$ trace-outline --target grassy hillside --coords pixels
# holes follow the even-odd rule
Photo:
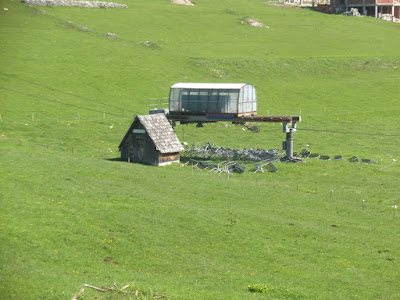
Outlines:
[[[63,7],[33,7],[16,1],[0,0],[0,164],[1,213],[0,218],[0,298],[5,299],[70,299],[86,284],[115,288],[105,293],[86,288],[78,299],[130,299],[137,296],[148,299],[160,296],[171,299],[327,299],[399,299],[399,214],[392,206],[399,205],[399,162],[400,25],[373,19],[321,14],[308,9],[268,5],[263,1],[229,0],[198,0],[195,6],[176,6],[167,0],[129,0],[127,9],[98,9]],[[329,155],[344,155],[344,161],[324,161],[309,158],[304,164],[277,163],[278,173],[247,173],[229,177],[176,165],[160,168],[119,162],[118,145],[136,114],[147,114],[148,99],[168,96],[169,88],[175,82],[249,82],[257,87],[260,114],[283,115],[302,115],[303,121],[295,135],[295,151],[307,146],[313,152]],[[254,134],[239,127],[211,124],[201,128],[176,126],[177,137],[190,144],[210,142],[225,147],[278,149],[284,137],[280,124],[260,124],[261,132]],[[376,159],[378,164],[350,164],[345,160],[352,156]],[[266,25],[269,29],[253,28],[241,22],[250,16]],[[250,293],[248,285],[266,287],[263,293]],[[112,32],[118,38],[106,38]]]

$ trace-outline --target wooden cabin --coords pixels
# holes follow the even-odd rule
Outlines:
[[[134,120],[119,146],[119,150],[121,153],[121,159],[125,161],[145,164],[157,166],[165,165],[180,161],[180,151],[184,150],[172,127],[164,114],[160,113],[161,114],[143,115],[135,116]]]

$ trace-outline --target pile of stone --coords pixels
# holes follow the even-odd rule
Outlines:
[[[389,14],[381,14],[379,18],[385,21],[395,22],[399,22],[400,20],[400,19],[395,18],[393,15]]]
[[[362,16],[359,12],[357,8],[351,8],[350,11],[347,11],[342,14],[346,16],[362,17]]]
[[[121,4],[109,2],[89,1],[78,1],[56,0],[26,0],[23,2],[30,4],[30,5],[49,6],[71,6],[78,7],[99,8],[127,8],[128,6],[124,4]]]
[[[191,1],[187,0],[171,0],[171,2],[175,4],[186,5],[192,6],[194,5]]]

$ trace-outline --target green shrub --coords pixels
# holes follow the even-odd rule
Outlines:
[[[247,287],[248,291],[252,292],[253,293],[265,293],[269,290],[268,289],[266,285],[256,284],[252,284]]]

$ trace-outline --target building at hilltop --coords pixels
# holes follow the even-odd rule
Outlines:
[[[400,0],[331,0],[330,5],[336,13],[347,11],[353,8],[357,8],[361,15],[369,16],[377,18],[381,17],[383,15],[390,15],[395,18],[400,19]]]
[[[130,162],[134,162],[157,166],[165,165],[180,161],[180,151],[184,150],[172,127],[163,112],[158,114],[146,115],[140,115],[136,116],[132,124],[118,147],[121,154],[121,159]]]

